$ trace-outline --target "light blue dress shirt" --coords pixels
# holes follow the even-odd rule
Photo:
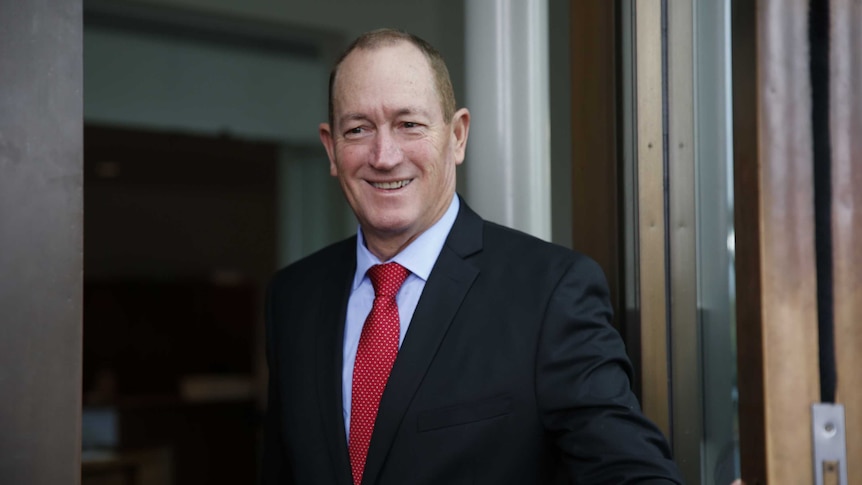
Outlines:
[[[411,272],[398,292],[396,299],[399,311],[400,330],[399,348],[403,341],[426,282],[453,225],[459,209],[460,203],[456,194],[444,215],[433,225],[389,261],[382,262],[366,248],[361,228],[357,230],[357,240],[356,255],[357,265],[348,303],[343,344],[343,365],[342,374],[343,414],[346,433],[349,437],[352,393],[352,376],[357,349],[363,325],[372,308],[374,297],[373,285],[365,272],[373,265],[390,262],[397,262]]]

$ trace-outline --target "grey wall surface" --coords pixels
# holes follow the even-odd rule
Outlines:
[[[88,26],[84,34],[85,109],[84,115],[88,123],[142,127],[182,133],[227,134],[243,139],[279,141],[297,144],[318,144],[317,123],[326,118],[328,66],[325,60],[233,46],[227,47],[202,41]]]
[[[80,0],[0,1],[0,458],[0,484],[52,485],[80,482],[80,417],[82,261],[82,12]]]

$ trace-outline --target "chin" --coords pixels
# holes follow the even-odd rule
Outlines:
[[[396,215],[394,214],[381,217],[378,213],[375,217],[369,218],[363,227],[369,227],[378,234],[394,236],[408,232],[410,228],[416,221],[402,214]]]

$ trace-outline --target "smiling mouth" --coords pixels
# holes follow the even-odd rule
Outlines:
[[[376,188],[386,190],[393,190],[402,188],[410,184],[413,179],[406,179],[404,180],[395,181],[389,182],[370,182],[371,185]]]

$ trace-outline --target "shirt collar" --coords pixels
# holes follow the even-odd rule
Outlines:
[[[397,262],[425,282],[428,278],[433,267],[457,216],[460,205],[459,197],[454,194],[453,199],[444,215],[435,223],[400,252],[387,262]],[[357,230],[357,239],[356,258],[357,264],[352,287],[355,291],[366,276],[366,272],[371,266],[383,263],[368,250],[360,226]]]

